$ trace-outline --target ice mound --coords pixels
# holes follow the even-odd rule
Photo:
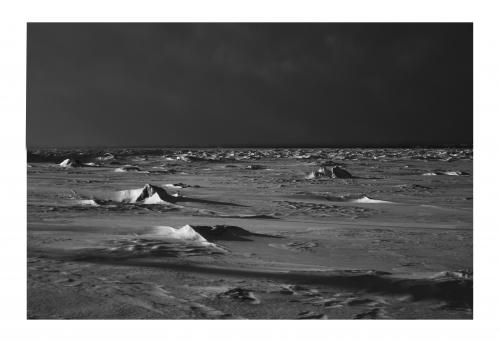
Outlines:
[[[141,202],[145,204],[161,204],[167,202],[175,202],[176,197],[169,194],[163,188],[149,184],[146,184],[143,188],[127,190],[117,192],[116,196],[116,200],[120,202],[132,203]]]
[[[337,166],[333,166],[335,167],[330,167],[328,168],[324,167],[320,167],[317,171],[313,171],[306,176],[306,179],[314,179],[323,177],[330,178],[337,178],[346,179],[353,178],[353,176],[347,171]]]
[[[124,166],[117,168],[113,171],[118,172],[125,172],[136,171],[140,171],[140,168],[136,166],[128,165],[124,165]]]
[[[207,240],[210,241],[251,241],[250,237],[254,236],[267,237],[277,238],[280,236],[262,234],[258,233],[253,233],[249,231],[237,226],[223,225],[215,225],[213,226],[191,226],[193,229]]]
[[[161,198],[158,194],[159,193],[156,193],[150,197],[145,198],[143,202],[145,204],[163,204],[167,202]]]
[[[393,203],[393,202],[381,200],[372,199],[366,196],[362,196],[362,197],[357,199],[353,199],[349,200],[349,202],[354,203],[368,204],[385,203]]]
[[[347,171],[346,170],[339,167],[332,167],[331,170],[332,174],[332,178],[345,178],[343,179],[349,178],[353,178],[351,174]]]
[[[99,205],[95,200],[91,199],[87,199],[83,200],[78,200],[79,204],[89,206],[99,206]]]
[[[179,228],[175,228],[168,226],[158,226],[154,227],[153,232],[154,236],[162,237],[170,239],[182,240],[191,242],[195,242],[203,244],[210,244],[203,236],[198,233],[189,225],[184,226]]]
[[[279,236],[253,233],[237,226],[220,225],[210,226],[203,226],[185,225],[185,226],[178,228],[167,226],[158,226],[154,227],[152,232],[147,236],[156,239],[169,239],[180,240],[187,242],[199,244],[212,247],[222,248],[214,243],[216,241],[252,241],[251,237],[261,237],[280,238]]]
[[[81,167],[82,165],[80,161],[73,159],[67,158],[69,159],[66,159],[59,164],[59,166],[68,168],[69,167]]]
[[[226,253],[227,250],[207,241],[190,226],[186,225],[179,228],[167,226],[159,226],[153,227],[149,233],[139,235],[135,234],[131,238],[112,241],[110,247],[106,248],[106,253],[112,253],[119,257],[155,256],[160,257],[174,257],[183,258],[193,256],[199,256]]]
[[[468,173],[460,171],[448,171],[444,172],[444,175],[455,176],[464,176],[469,175]]]

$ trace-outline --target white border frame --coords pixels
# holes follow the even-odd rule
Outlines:
[[[24,339],[43,341],[71,340],[76,341],[124,340],[131,341],[158,339],[254,341],[258,339],[288,341],[321,340],[390,340],[419,341],[423,339],[440,340],[500,340],[497,326],[500,316],[499,290],[500,278],[496,263],[499,259],[500,226],[497,211],[499,187],[498,134],[499,126],[499,73],[499,6],[493,1],[390,1],[386,0],[372,1],[261,1],[198,0],[194,1],[110,1],[100,0],[74,1],[50,0],[26,1],[2,3],[2,18],[0,22],[1,66],[0,79],[0,113],[2,119],[1,150],[1,179],[2,236],[0,280],[0,317],[4,320],[1,333],[6,341]],[[26,321],[26,157],[25,148],[26,24],[32,22],[70,21],[143,22],[268,21],[272,22],[289,21],[359,22],[374,21],[419,22],[423,21],[474,22],[474,208],[474,248],[475,288],[474,320],[460,321],[249,321]]]

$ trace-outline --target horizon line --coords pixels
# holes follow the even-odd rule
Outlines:
[[[109,146],[101,145],[90,146],[92,145],[58,146],[48,145],[30,146],[26,145],[26,150],[28,151],[36,149],[103,149],[124,148],[139,149],[137,148],[152,149],[183,149],[187,148],[196,149],[232,149],[230,148],[241,149],[245,148],[249,149],[266,148],[291,148],[295,149],[306,148],[323,148],[327,149],[348,148],[473,148],[473,143],[454,143],[432,144],[356,144],[322,145],[295,145],[291,144],[287,145],[210,145],[206,146],[200,145],[113,145]]]

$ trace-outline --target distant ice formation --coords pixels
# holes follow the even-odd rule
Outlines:
[[[333,166],[335,167],[320,167],[317,171],[313,171],[306,176],[306,179],[314,179],[323,177],[330,178],[337,178],[346,179],[353,178],[353,176],[347,171],[337,166]]]
[[[73,159],[67,158],[69,159],[66,159],[59,164],[59,166],[68,168],[69,167],[81,167],[82,165],[80,161]]]
[[[388,149],[384,148],[372,149],[348,149],[344,148],[324,149],[310,149],[306,148],[290,149],[238,149],[190,150],[180,149],[176,150],[148,149],[135,148],[133,149],[109,149],[105,151],[91,149],[75,151],[67,150],[28,150],[27,157],[29,163],[37,162],[58,163],[65,158],[73,158],[85,160],[91,160],[106,161],[112,163],[136,156],[141,156],[140,160],[144,160],[143,155],[162,156],[164,161],[209,162],[256,161],[265,158],[285,159],[290,158],[306,160],[322,160],[329,164],[339,164],[339,161],[350,160],[379,160],[383,161],[398,160],[404,160],[408,161],[417,160],[440,161],[451,162],[459,160],[473,160],[473,148],[422,149],[418,148],[408,149]]]
[[[98,167],[99,165],[95,164],[97,163],[91,162],[83,163],[76,159],[67,158],[59,164],[59,166],[67,168],[74,167],[82,167],[86,166],[87,167]]]
[[[128,165],[124,165],[124,166],[117,168],[113,171],[118,172],[125,172],[136,171],[140,171],[140,168],[136,166]]]
[[[184,154],[177,156],[177,158],[176,159],[180,161],[191,162],[201,161],[205,161],[206,159],[202,157],[191,155],[185,154]]]
[[[168,183],[164,185],[166,187],[175,189],[190,188],[190,187],[197,188],[200,186],[196,185],[191,185],[183,183]]]
[[[455,271],[446,271],[440,272],[436,274],[431,278],[435,279],[447,279],[445,278],[452,279],[473,279],[473,275],[471,270],[459,270]]]
[[[105,155],[99,156],[96,158],[99,160],[103,160],[103,161],[107,160],[111,160],[115,158],[114,155],[108,152],[106,153],[103,154]]]

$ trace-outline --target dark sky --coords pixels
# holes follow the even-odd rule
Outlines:
[[[28,27],[27,52],[27,147],[48,146],[313,146],[440,144],[472,144],[472,24],[240,24],[120,24],[30,23]]]

